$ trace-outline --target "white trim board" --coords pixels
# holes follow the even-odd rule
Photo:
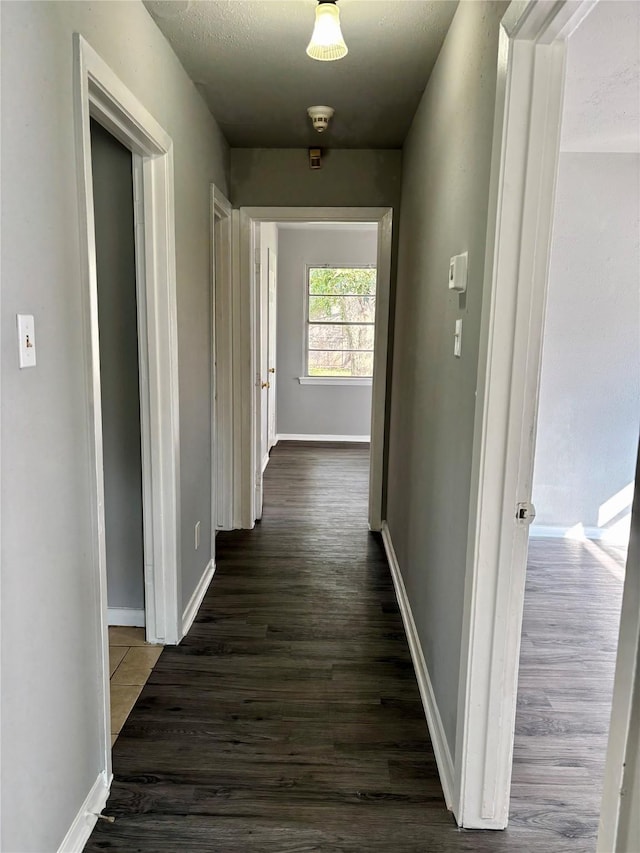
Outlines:
[[[640,452],[636,472],[636,488],[632,511],[633,523],[631,529],[623,595],[617,656],[601,811],[596,853],[608,853],[640,848],[633,836],[640,836],[638,809],[638,729],[640,714],[639,692],[640,664],[640,547]]]
[[[143,609],[108,607],[108,626],[122,626],[145,627],[145,610]]]
[[[381,533],[386,555],[388,561],[401,614],[429,730],[447,808],[452,811],[454,784],[454,765],[423,652],[397,558],[393,545],[387,522],[383,520]]]
[[[111,775],[107,784],[105,774],[101,773],[97,778],[58,849],[58,853],[81,853],[90,837],[99,815],[105,807],[110,791],[110,785],[113,777]]]
[[[193,623],[215,573],[215,563],[212,557],[206,568],[187,605],[184,610],[182,618],[182,637],[186,636]]]
[[[377,231],[378,222],[350,222],[338,221],[336,222],[285,222],[277,223],[278,230],[301,230],[358,231],[373,232]]]
[[[333,377],[311,376],[300,376],[298,379],[300,385],[325,385],[334,386],[338,385],[347,386],[367,386],[372,387],[372,377]]]
[[[82,289],[83,363],[88,404],[86,408],[86,433],[92,461],[89,477],[92,544],[88,570],[94,576],[98,592],[96,616],[100,627],[100,734],[103,772],[110,778],[111,770],[107,581],[98,302],[90,123],[92,117],[133,153],[136,238],[136,294],[138,302],[143,489],[145,616],[147,641],[159,643],[178,643],[180,629],[179,604],[181,600],[180,547],[179,423],[173,141],[142,104],[79,33],[73,33],[74,111]]]
[[[308,434],[278,434],[276,438],[276,442],[281,441],[334,442],[370,443],[370,435],[330,435]]]
[[[456,736],[454,810],[458,825],[471,829],[504,829],[508,822],[517,696],[517,683],[529,529],[518,508],[531,501],[542,338],[562,110],[566,49],[565,38],[593,6],[592,0],[561,0],[551,3],[534,0],[513,0],[502,19],[497,63],[496,102],[491,168],[471,483]]]
[[[90,118],[94,119],[132,152],[134,168],[134,205],[136,228],[136,291],[138,314],[143,485],[145,610],[148,642],[177,643],[179,638],[180,530],[178,355],[173,154],[173,140],[81,35],[73,35],[76,65],[76,120],[84,284],[86,305],[87,343],[86,357],[92,414],[91,433],[94,455],[97,506],[92,507],[98,539],[104,539],[104,501],[97,284],[90,132]],[[104,561],[104,542],[97,543],[100,560]]]
[[[217,529],[230,530],[234,528],[233,463],[234,429],[233,414],[233,353],[231,324],[227,320],[232,314],[233,292],[232,269],[233,254],[232,239],[232,209],[228,200],[213,183],[210,189],[212,327],[213,331],[212,350],[213,378],[212,399],[212,420],[213,426],[211,439],[212,455],[212,537]],[[214,542],[212,538],[211,554],[214,555]]]

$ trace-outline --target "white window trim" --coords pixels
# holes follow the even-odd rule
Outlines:
[[[298,380],[301,385],[335,385],[372,386],[373,377],[352,377],[312,376],[308,375],[309,335],[309,321],[308,317],[309,305],[309,269],[373,269],[377,270],[377,264],[344,264],[306,263],[305,268],[305,279],[303,307],[303,354],[302,373]],[[378,309],[378,275],[376,275],[376,314]],[[375,318],[372,327],[375,329]]]
[[[372,386],[372,377],[342,377],[320,376],[311,376],[305,375],[297,378],[301,385],[338,385],[361,386]]]

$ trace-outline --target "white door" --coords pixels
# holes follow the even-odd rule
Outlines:
[[[267,390],[267,447],[269,452],[276,442],[276,356],[277,334],[277,255],[269,248],[268,253],[268,335],[267,350],[268,378],[269,386]]]
[[[269,288],[268,263],[264,263],[264,253],[263,255],[259,278],[260,286],[260,379],[261,391],[259,456],[260,474],[264,473],[268,460],[269,447],[268,440],[268,406],[270,382],[269,363]],[[271,250],[267,250],[267,262]]]
[[[263,493],[262,476],[268,460],[268,422],[267,418],[268,364],[268,283],[267,266],[262,248],[262,230],[259,223],[254,229],[255,265],[255,289],[256,293],[255,310],[256,348],[255,372],[256,404],[254,433],[255,451],[254,462],[255,466],[254,479],[255,488],[254,499],[254,519],[259,520],[262,516]]]

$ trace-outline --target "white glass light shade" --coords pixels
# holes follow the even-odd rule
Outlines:
[[[331,61],[343,58],[347,54],[348,50],[342,35],[339,18],[339,11],[334,2],[320,2],[316,9],[316,20],[310,43],[306,50],[307,55],[314,59],[322,61]]]

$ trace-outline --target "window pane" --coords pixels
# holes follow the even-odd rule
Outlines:
[[[356,376],[360,376],[371,377],[373,374],[373,360],[374,356],[373,352],[361,352],[357,353],[352,353],[353,375]]]
[[[311,295],[309,299],[309,321],[355,322],[366,323],[375,321],[375,296],[339,296],[331,295],[315,296]]]
[[[372,350],[374,345],[374,326],[357,324],[347,325],[310,324],[309,329],[309,350]]]
[[[357,352],[315,351],[309,353],[308,376],[344,376],[371,377],[373,372],[373,353]]]
[[[366,295],[375,295],[376,275],[376,269],[317,268],[309,268],[309,295],[320,294],[328,294],[343,295],[347,294]]]

